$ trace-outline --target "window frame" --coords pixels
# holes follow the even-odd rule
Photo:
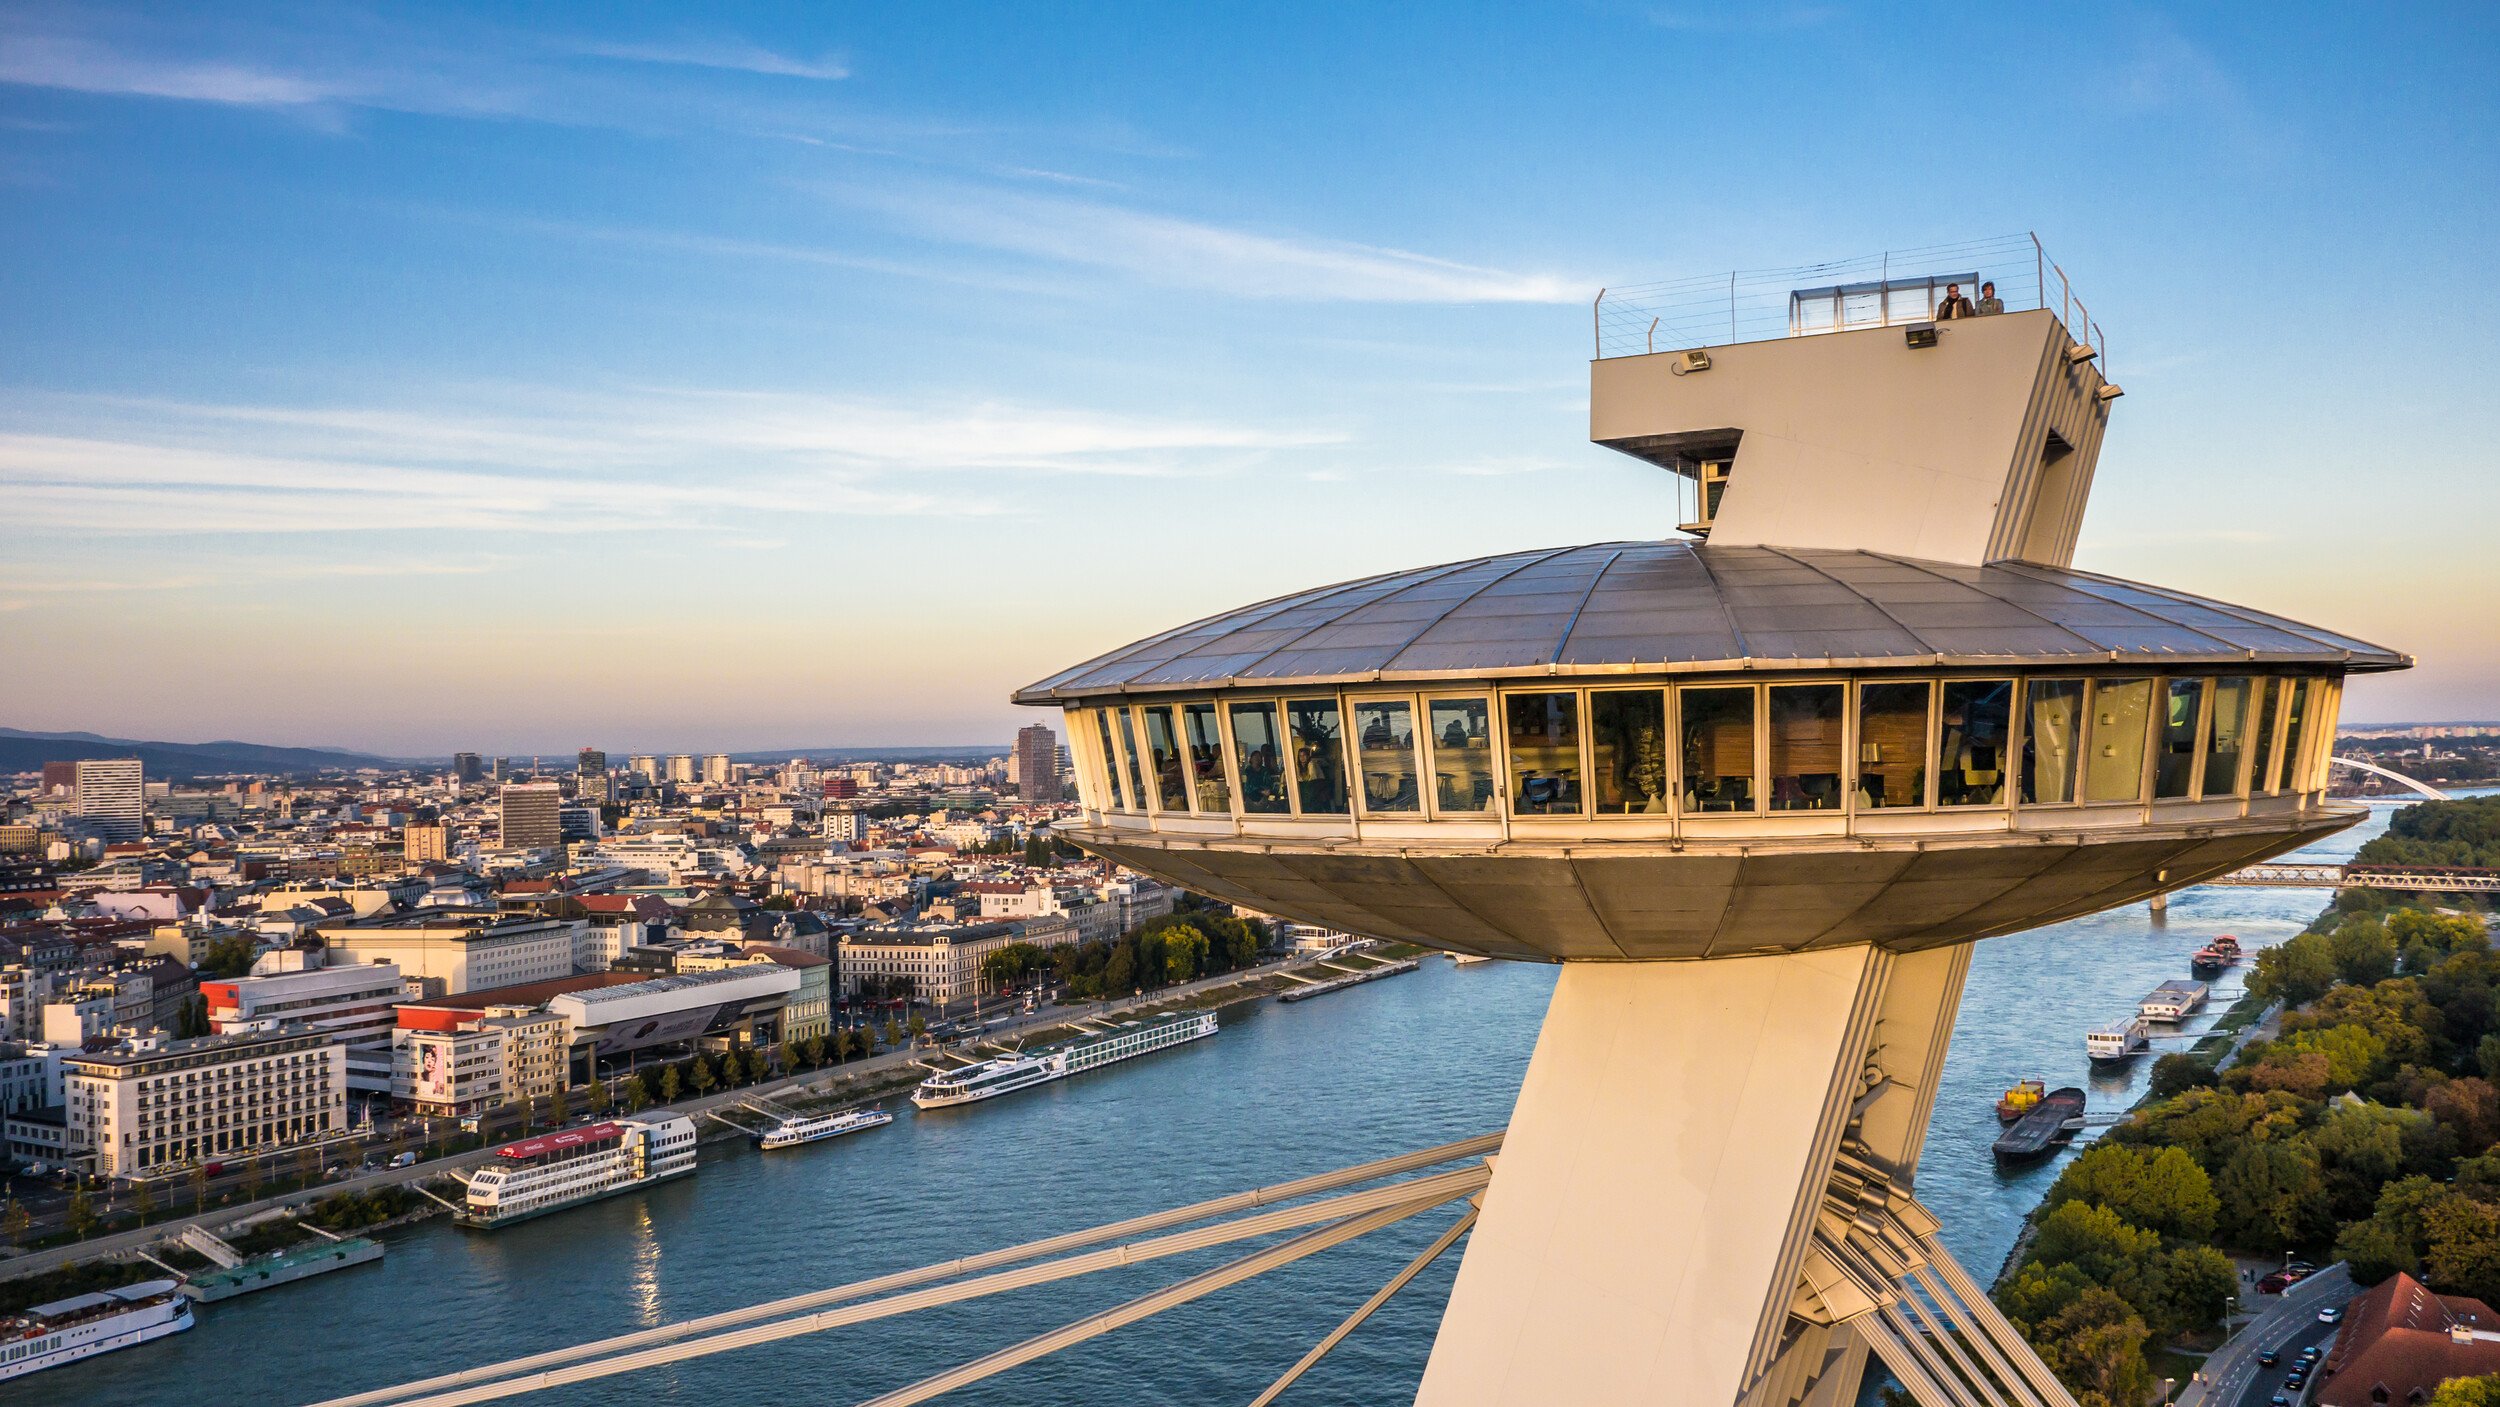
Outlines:
[[[1430,776],[1424,765],[1423,735],[1429,717],[1414,693],[1350,692],[1339,695],[1341,746],[1349,761],[1347,777],[1351,814],[1358,819],[1388,823],[1427,821],[1433,814],[1426,793]],[[1368,704],[1401,703],[1407,705],[1409,722],[1408,758],[1418,791],[1415,808],[1407,811],[1372,811],[1368,801],[1368,789],[1362,784],[1361,747],[1354,717],[1356,710]]]
[[[1761,681],[1748,680],[1719,683],[1679,683],[1671,688],[1670,726],[1675,743],[1676,816],[1703,820],[1766,817],[1773,814],[1767,807],[1766,769],[1767,765],[1767,700],[1763,692],[1767,685]],[[1683,742],[1684,696],[1688,690],[1750,690],[1753,695],[1750,718],[1752,739],[1749,809],[1738,811],[1685,810],[1683,799],[1688,779],[1683,772]]]
[[[1492,720],[1501,760],[1503,815],[1513,823],[1592,818],[1592,798],[1589,777],[1589,747],[1586,688],[1576,685],[1548,683],[1542,686],[1492,689],[1496,712]],[[1575,811],[1521,812],[1519,808],[1508,725],[1510,700],[1514,697],[1545,697],[1559,695],[1573,698],[1578,805]]]
[[[1420,722],[1419,733],[1426,761],[1426,779],[1430,781],[1426,815],[1432,819],[1449,818],[1500,825],[1508,818],[1508,781],[1499,689],[1489,684],[1480,689],[1419,691],[1417,695]],[[1487,768],[1493,791],[1482,809],[1468,811],[1447,811],[1441,807],[1437,771],[1431,768],[1440,744],[1430,733],[1432,705],[1437,702],[1470,702],[1482,705],[1486,712],[1487,736]]]

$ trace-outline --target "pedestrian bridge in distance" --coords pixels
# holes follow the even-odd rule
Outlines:
[[[2435,893],[2500,893],[2500,869],[2278,863],[2253,865],[2203,883],[2221,886],[2285,888],[2323,888],[2366,887],[2394,892]]]
[[[2431,800],[2450,800],[2446,794],[2412,777],[2385,767],[2351,758],[2336,756],[2328,758],[2331,764],[2369,773],[2399,783]]]

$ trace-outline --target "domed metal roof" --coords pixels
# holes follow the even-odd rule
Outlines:
[[[2100,575],[2010,562],[1981,566],[1924,561],[1860,551],[1713,546],[1674,540],[1608,543],[1488,557],[1362,579],[1274,599],[1161,633],[1021,689],[1016,702],[1043,704],[1102,694],[1277,685],[1548,675],[1711,672],[1752,668],[2051,667],[2138,663],[2150,667],[2304,664],[2371,672],[2409,667],[2409,656],[2257,611]]]

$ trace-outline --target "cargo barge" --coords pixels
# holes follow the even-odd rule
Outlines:
[[[2192,956],[2191,965],[2193,975],[2201,979],[2215,977],[2227,969],[2238,964],[2242,956],[2240,945],[2232,935],[2223,935]]]
[[[2085,1093],[2078,1087],[2062,1087],[2043,1096],[1995,1141],[1992,1150],[1997,1161],[2004,1165],[2017,1165],[2034,1161],[2070,1143],[2085,1107]]]

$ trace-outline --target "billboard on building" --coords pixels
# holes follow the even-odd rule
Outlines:
[[[417,1099],[424,1102],[449,1103],[453,1101],[453,1069],[452,1048],[446,1043],[426,1042],[419,1045],[417,1050],[418,1068],[415,1089]]]

